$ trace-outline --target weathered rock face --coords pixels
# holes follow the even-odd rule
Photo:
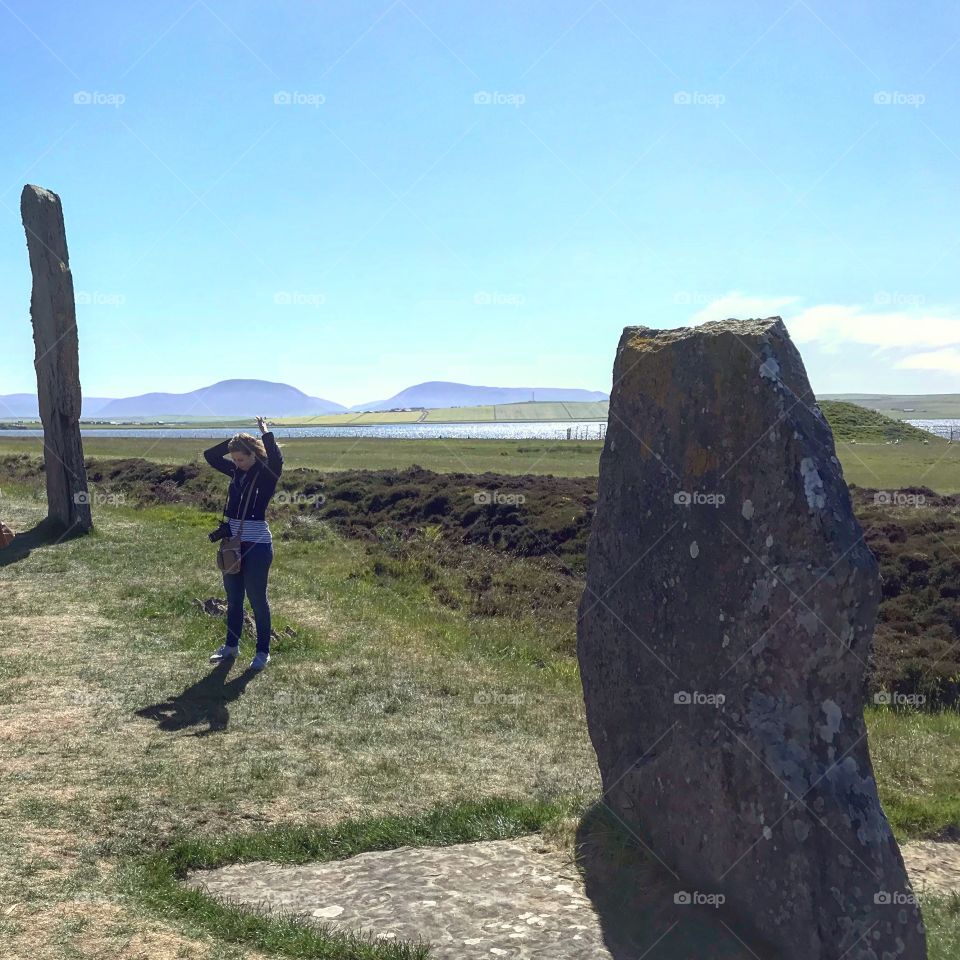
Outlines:
[[[879,596],[878,568],[854,517],[829,427],[817,408],[801,359],[780,319],[714,322],[697,328],[670,330],[627,327],[618,346],[578,630],[578,650],[590,735],[597,752],[606,801],[677,876],[677,890],[696,900],[721,894],[733,917],[789,960],[925,959],[925,935],[899,851],[879,804],[862,717],[864,677]]]
[[[38,186],[26,185],[21,195],[21,214],[25,230],[33,280],[31,310],[35,347],[35,367],[37,375],[39,408],[44,431],[44,454],[49,517],[72,532],[82,532],[92,526],[79,423],[81,404],[78,345],[74,296],[60,199],[57,195]]]

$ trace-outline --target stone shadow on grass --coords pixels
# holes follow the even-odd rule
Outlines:
[[[63,524],[46,517],[27,531],[18,532],[8,546],[0,548],[0,567],[12,564],[24,559],[35,549],[47,546],[53,546],[85,534],[78,525],[65,529]]]
[[[159,729],[166,732],[176,732],[205,724],[207,728],[194,731],[193,736],[203,736],[224,731],[229,723],[228,704],[238,699],[245,691],[251,680],[258,675],[258,671],[248,669],[231,680],[226,679],[233,664],[229,661],[218,663],[207,675],[178,694],[163,701],[137,710],[136,715],[156,722]]]
[[[712,960],[780,960],[779,955],[766,945],[749,938],[724,909],[675,902],[677,895],[694,892],[654,858],[604,803],[600,802],[589,809],[581,819],[576,833],[577,863],[584,880],[585,890],[597,914],[606,947],[614,960],[688,960],[692,957],[708,957]]]

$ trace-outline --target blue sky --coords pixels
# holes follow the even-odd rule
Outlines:
[[[100,396],[190,390],[230,376],[275,380],[347,405],[388,396],[411,383],[435,379],[494,385],[570,386],[609,390],[614,349],[625,324],[673,327],[731,316],[784,316],[819,392],[960,392],[959,218],[960,184],[960,7],[953,3],[773,2],[638,4],[617,0],[471,3],[430,0],[259,3],[187,0],[165,4],[0,0],[0,73],[5,151],[0,156],[0,316],[5,336],[0,394],[35,390],[29,307],[30,279],[18,203],[23,183],[38,183],[62,195],[76,292],[84,394]]]

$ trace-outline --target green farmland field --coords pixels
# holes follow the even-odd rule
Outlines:
[[[414,440],[363,438],[285,438],[280,441],[289,468],[306,467],[329,472],[361,468],[371,469],[402,468],[415,464],[437,472],[481,473],[488,471],[509,474],[552,474],[556,476],[590,476],[598,473],[602,441],[551,441],[455,440],[448,439]],[[848,483],[880,489],[900,489],[913,486],[926,486],[940,493],[960,493],[960,445],[934,440],[926,444],[914,441],[895,444],[837,443],[837,449]],[[116,458],[141,457],[165,463],[185,463],[202,460],[202,450],[214,441],[189,439],[86,437],[83,448],[88,456]],[[25,453],[40,456],[41,444],[39,438],[0,437],[0,454]]]

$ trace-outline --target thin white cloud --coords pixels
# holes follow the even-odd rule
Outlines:
[[[866,309],[860,305],[825,304],[798,309],[801,298],[794,296],[750,296],[734,291],[714,300],[690,318],[689,325],[730,318],[782,316],[795,343],[817,343],[825,352],[837,352],[843,347],[858,345],[884,350],[915,350],[926,347],[939,349],[915,355],[941,365],[915,368],[955,371],[954,354],[948,348],[960,345],[960,313],[946,309],[926,309],[920,297],[904,298],[894,294],[877,293],[877,303],[891,303],[894,307],[908,301],[912,308],[888,310]]]
[[[792,296],[771,297],[759,296],[748,296],[736,290],[714,300],[691,317],[688,325],[696,326],[706,322],[729,319],[764,318],[783,315],[783,308],[799,302],[800,298]]]
[[[799,343],[816,342],[829,349],[848,344],[858,344],[883,349],[915,349],[919,347],[932,347],[941,348],[960,343],[960,317],[948,315],[942,312],[926,312],[921,310],[886,312],[867,311],[858,306],[830,304],[811,307],[784,319],[794,340]]]
[[[960,375],[960,350],[953,348],[947,348],[942,350],[913,354],[903,358],[894,365],[901,369],[930,370],[951,373]]]

